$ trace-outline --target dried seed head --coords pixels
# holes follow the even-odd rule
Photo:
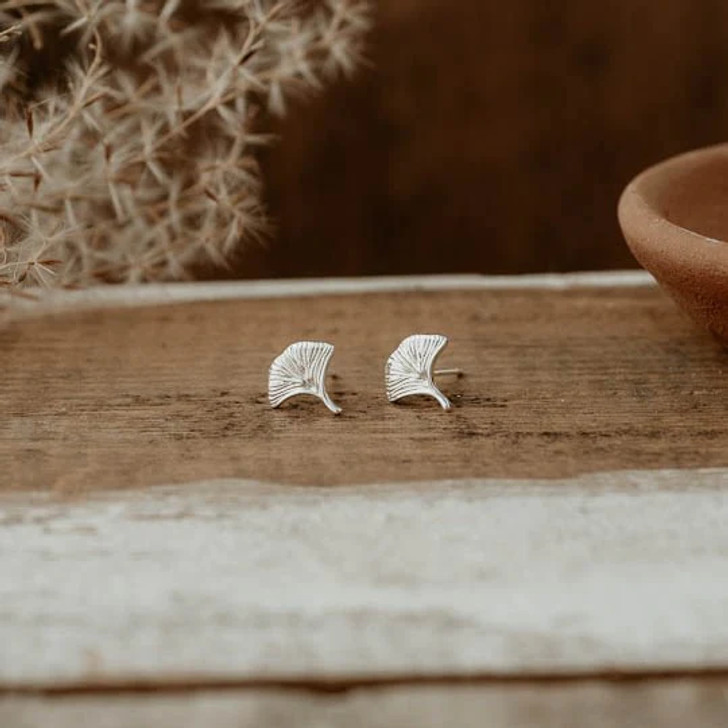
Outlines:
[[[180,278],[201,261],[223,265],[241,244],[260,235],[265,226],[255,148],[269,140],[260,127],[260,107],[282,114],[289,93],[317,89],[331,73],[347,72],[357,64],[368,25],[368,0],[138,0],[49,0],[0,0],[0,89],[5,99],[0,111],[0,286],[86,286],[101,282],[130,282]]]

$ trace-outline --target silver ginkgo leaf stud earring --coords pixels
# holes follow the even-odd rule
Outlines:
[[[390,356],[385,366],[385,381],[387,398],[391,403],[411,395],[428,395],[436,399],[445,411],[451,409],[451,402],[437,387],[434,382],[434,376],[440,374],[462,374],[460,369],[434,370],[434,365],[437,358],[447,345],[448,341],[447,337],[437,334],[415,334],[404,339]]]
[[[299,395],[312,395],[319,398],[332,413],[338,414],[343,410],[333,402],[326,391],[325,382],[328,366],[334,351],[334,346],[326,342],[308,341],[299,341],[290,345],[272,362],[269,372],[268,394],[271,407],[276,408],[289,398]]]

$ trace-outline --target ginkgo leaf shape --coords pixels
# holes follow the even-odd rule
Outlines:
[[[404,339],[388,359],[385,368],[385,379],[387,398],[391,403],[404,397],[420,394],[434,397],[445,410],[451,409],[451,403],[433,383],[433,367],[438,356],[448,343],[447,337],[436,334],[415,334]]]
[[[330,398],[325,387],[325,381],[328,365],[334,351],[334,346],[326,342],[302,341],[291,344],[270,365],[268,391],[270,405],[275,409],[292,396],[308,394],[318,397],[336,415],[342,411]]]

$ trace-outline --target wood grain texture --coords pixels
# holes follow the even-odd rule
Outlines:
[[[471,481],[382,486],[300,487],[233,481],[97,493],[71,501],[46,493],[2,494],[0,505],[0,689],[172,688],[274,684],[324,689],[420,678],[464,677],[478,680],[604,677],[612,675],[642,676],[728,670],[728,469],[707,471],[625,472],[584,477],[571,481]]]
[[[507,5],[479,0],[447,0],[377,0],[376,25],[368,42],[372,65],[310,104],[301,104],[280,124],[281,144],[272,149],[265,169],[271,213],[278,226],[274,243],[264,250],[252,245],[234,275],[344,275],[446,271],[507,272],[609,268],[633,263],[617,227],[614,211],[620,190],[642,168],[676,153],[725,140],[728,127],[728,96],[725,92],[725,70],[728,66],[728,27],[723,0],[612,0],[609,4],[567,0],[554,6],[539,0],[514,0]]]
[[[0,332],[4,382],[0,388],[0,486],[3,490],[50,489],[68,492],[230,477],[303,484],[337,484],[468,477],[563,477],[583,472],[629,468],[728,466],[728,422],[725,417],[728,355],[680,314],[661,292],[652,288],[604,288],[417,291],[349,295],[193,302],[145,308],[78,311],[10,322]],[[414,332],[442,332],[452,342],[439,364],[464,368],[463,379],[440,382],[455,409],[445,414],[429,399],[389,405],[383,393],[383,363],[402,338]],[[292,340],[319,339],[336,344],[328,390],[345,411],[336,419],[316,400],[297,399],[274,411],[266,403],[268,365]]]
[[[648,725],[663,728],[724,728],[728,720],[728,680],[684,680],[666,683],[652,682],[636,684],[592,684],[571,686],[459,687],[406,687],[387,690],[359,690],[341,695],[312,695],[295,691],[247,692],[195,692],[187,694],[108,695],[65,698],[16,697],[0,699],[0,723],[7,728],[77,728],[80,724],[108,728],[209,728],[239,728],[244,725],[259,728],[318,728],[325,726],[384,728],[442,728],[446,726],[469,728],[557,728],[572,725],[577,715],[579,728],[643,728]]]

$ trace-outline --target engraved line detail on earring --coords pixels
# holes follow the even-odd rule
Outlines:
[[[448,344],[447,337],[437,334],[414,334],[404,339],[388,359],[385,366],[385,381],[387,398],[391,402],[410,396],[419,394],[431,396],[446,410],[451,409],[451,402],[438,388],[434,382],[434,375],[439,374],[461,375],[462,371],[458,369],[433,370],[436,359]]]
[[[332,401],[326,390],[325,382],[328,366],[334,351],[334,345],[325,342],[311,341],[299,341],[290,345],[272,362],[269,372],[268,394],[271,407],[276,408],[289,398],[299,395],[312,395],[320,399],[332,413],[339,414],[343,410]]]

